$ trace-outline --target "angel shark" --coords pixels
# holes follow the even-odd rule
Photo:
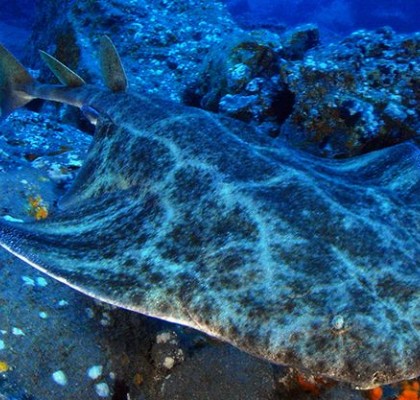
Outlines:
[[[419,303],[420,261],[420,151],[414,143],[405,143],[348,160],[328,160],[315,158],[264,137],[244,123],[157,97],[126,92],[127,80],[118,55],[110,39],[103,37],[100,43],[100,58],[107,89],[90,85],[52,56],[41,54],[62,85],[48,85],[35,82],[22,65],[4,48],[0,48],[0,104],[3,117],[35,98],[67,103],[83,109],[96,125],[94,139],[86,160],[70,190],[46,220],[27,223],[0,222],[0,242],[2,247],[34,267],[88,295],[127,309],[189,326],[230,343],[245,351],[275,363],[289,365],[300,370],[350,383],[359,388],[367,388],[420,375]]]

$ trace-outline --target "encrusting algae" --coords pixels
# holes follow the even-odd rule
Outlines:
[[[47,218],[48,216],[48,209],[41,196],[37,195],[38,196],[29,196],[28,199],[28,214],[33,217],[37,220],[41,220]]]
[[[3,361],[0,361],[0,373],[3,373],[8,371],[9,370],[9,366],[7,362]]]

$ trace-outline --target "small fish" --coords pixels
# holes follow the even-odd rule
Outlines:
[[[109,38],[103,37],[100,43],[101,64],[106,88],[86,84],[82,78],[51,56],[41,53],[44,60],[60,81],[62,85],[39,85],[5,48],[0,47],[0,105],[3,118],[35,97],[70,104],[87,111],[97,125],[94,139],[86,160],[70,190],[43,220],[25,223],[0,220],[0,243],[5,249],[41,271],[88,295],[121,307],[195,328],[272,362],[291,366],[317,375],[348,382],[362,389],[420,376],[419,301],[420,220],[419,216],[420,152],[414,143],[406,143],[352,159],[339,161],[319,159],[263,137],[243,123],[198,109],[188,107],[157,97],[126,92],[127,80],[119,56]]]

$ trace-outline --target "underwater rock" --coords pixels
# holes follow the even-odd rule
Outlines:
[[[314,48],[320,44],[320,36],[318,27],[313,24],[305,24],[286,31],[281,37],[282,49],[280,53],[281,57],[286,59],[295,60],[302,59],[307,51]]]
[[[229,39],[222,45],[209,54],[200,79],[188,90],[186,98],[193,99],[190,105],[199,105],[205,109],[219,112],[255,125],[272,136],[282,136],[292,145],[320,156],[331,158],[345,158],[389,146],[415,137],[420,130],[420,119],[418,111],[420,40],[420,34],[398,35],[387,27],[374,32],[358,31],[338,43],[309,49],[318,43],[317,30],[295,28],[280,36],[259,31]],[[269,122],[270,130],[264,129]]]
[[[278,135],[278,130],[280,126],[290,113],[293,102],[293,95],[288,89],[278,74],[279,46],[280,37],[276,34],[261,30],[229,37],[210,52],[203,66],[201,77],[194,82],[184,94],[184,102],[191,105],[199,106],[207,110],[223,113],[231,117],[262,126],[270,126],[269,133],[273,136]]]
[[[95,58],[88,55],[95,54],[99,35],[108,34],[115,43],[124,61],[125,68],[130,81],[130,89],[137,92],[154,93],[179,101],[187,83],[201,70],[201,64],[208,51],[224,37],[240,30],[233,21],[222,1],[190,0],[159,1],[147,0],[129,2],[118,0],[112,2],[83,0],[79,1],[39,0],[37,9],[35,26],[25,62],[36,68],[40,68],[38,49],[45,50],[73,69],[77,69],[81,74],[92,82],[100,81],[100,75]],[[45,80],[52,75],[43,67],[41,77]],[[80,57],[81,49],[87,57]]]
[[[398,35],[388,28],[374,32],[358,31],[336,44],[331,44],[309,52],[302,62],[284,63],[280,73],[290,89],[296,96],[292,114],[282,128],[282,133],[291,144],[321,156],[338,158],[349,157],[392,145],[415,137],[420,130],[419,100],[420,74],[420,34]]]
[[[29,61],[37,68],[34,49],[42,47],[71,67],[83,71],[83,75],[94,81],[99,81],[96,64],[88,57],[80,57],[81,48],[92,49],[96,43],[98,32],[105,32],[118,41],[133,91],[162,94],[174,100],[230,116],[254,124],[264,133],[273,137],[281,135],[292,145],[324,157],[335,158],[348,157],[391,145],[414,137],[420,128],[418,109],[419,66],[419,35],[397,35],[387,27],[374,32],[358,31],[336,44],[320,47],[318,29],[313,25],[303,25],[278,34],[262,29],[246,32],[234,24],[224,6],[218,2],[210,4],[201,0],[178,1],[173,3],[144,1],[134,6],[123,2],[92,2],[84,0],[76,2],[39,2]],[[41,69],[41,78],[48,81],[51,76]],[[81,127],[77,116],[77,126]]]

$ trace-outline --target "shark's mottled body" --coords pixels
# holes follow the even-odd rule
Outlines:
[[[86,85],[73,88],[33,88],[32,96],[59,99],[93,111],[98,118],[94,140],[86,161],[72,189],[61,202],[61,207],[45,221],[25,224],[0,223],[0,241],[2,246],[43,271],[90,295],[132,310],[190,326],[230,342],[242,349],[277,363],[285,364],[366,387],[420,375],[419,308],[419,231],[420,153],[415,145],[407,143],[346,161],[320,160],[282,146],[273,147],[271,142],[240,122],[156,98],[110,91]]]

